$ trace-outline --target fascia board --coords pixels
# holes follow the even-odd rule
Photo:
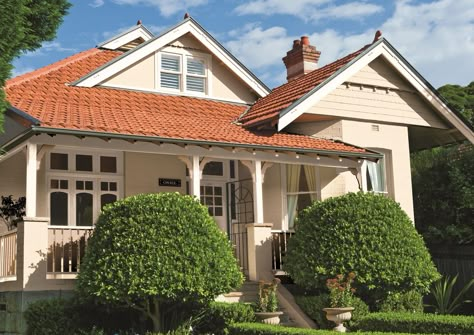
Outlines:
[[[142,37],[146,42],[155,36],[145,27],[141,25],[139,25],[131,28],[116,36],[115,36],[108,40],[99,44],[98,47],[113,50],[138,38]]]
[[[190,33],[204,45],[220,60],[261,97],[268,94],[269,90],[261,84],[247,71],[241,66],[210,38],[206,32],[191,20],[187,20],[163,34],[150,41],[146,44],[136,48],[123,55],[122,57],[113,61],[92,75],[85,77],[73,84],[80,87],[92,87],[97,85],[123,70],[129,66],[153,53],[187,33]]]
[[[309,92],[280,113],[280,117],[278,121],[278,131],[283,130],[288,125],[314,105],[359,71],[382,53],[381,44],[379,44],[367,51],[362,57],[360,56],[351,62],[336,75],[327,79],[327,80],[316,87],[316,89]]]

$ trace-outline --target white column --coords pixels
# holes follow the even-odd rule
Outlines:
[[[361,178],[361,182],[362,192],[367,192],[367,161],[364,160],[360,168]]]
[[[200,170],[200,163],[199,156],[193,156],[192,159],[192,193],[200,202],[200,179],[201,175]]]
[[[263,194],[262,185],[263,181],[261,164],[261,160],[255,160],[253,164],[253,179],[254,183],[253,187],[254,201],[254,211],[255,215],[254,219],[255,223],[262,224],[264,223],[263,212]]]
[[[26,172],[26,216],[31,218],[36,217],[36,212],[37,180],[37,144],[27,143]]]

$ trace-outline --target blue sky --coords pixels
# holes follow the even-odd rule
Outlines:
[[[308,35],[312,44],[322,51],[320,65],[330,62],[371,42],[376,30],[380,29],[383,34],[422,75],[436,87],[447,83],[465,85],[474,80],[474,0],[398,0],[394,1],[374,0],[349,1],[327,0],[247,0],[243,1],[225,0],[73,0],[69,15],[65,17],[54,41],[44,43],[42,49],[23,55],[14,62],[14,76],[49,64],[80,51],[93,47],[123,30],[135,25],[138,19],[155,34],[181,21],[186,11],[195,19],[271,88],[285,82],[285,69],[281,59],[291,47],[292,41],[303,35]]]

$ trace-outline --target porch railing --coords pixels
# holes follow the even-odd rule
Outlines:
[[[16,280],[17,256],[17,230],[3,234],[0,238],[0,281]]]
[[[92,232],[93,228],[89,227],[49,226],[48,229],[48,241],[49,245],[47,257],[47,272],[49,278],[74,278],[80,269],[81,260],[85,253],[86,243]]]
[[[284,265],[283,259],[286,254],[287,250],[287,245],[288,241],[295,233],[292,231],[272,230],[272,267],[273,271],[278,272],[284,272]]]

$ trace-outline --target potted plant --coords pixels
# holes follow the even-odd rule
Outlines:
[[[259,292],[255,315],[258,321],[262,322],[266,324],[280,324],[280,316],[284,313],[278,310],[277,287],[280,281],[279,279],[275,278],[271,282],[259,281]]]
[[[330,292],[329,296],[330,298],[330,307],[322,310],[326,312],[326,316],[328,320],[333,322],[337,325],[333,330],[340,332],[346,332],[347,328],[342,323],[351,319],[354,308],[351,306],[355,289],[351,287],[355,277],[355,273],[351,272],[346,277],[341,274],[333,278],[327,280],[326,285]]]

